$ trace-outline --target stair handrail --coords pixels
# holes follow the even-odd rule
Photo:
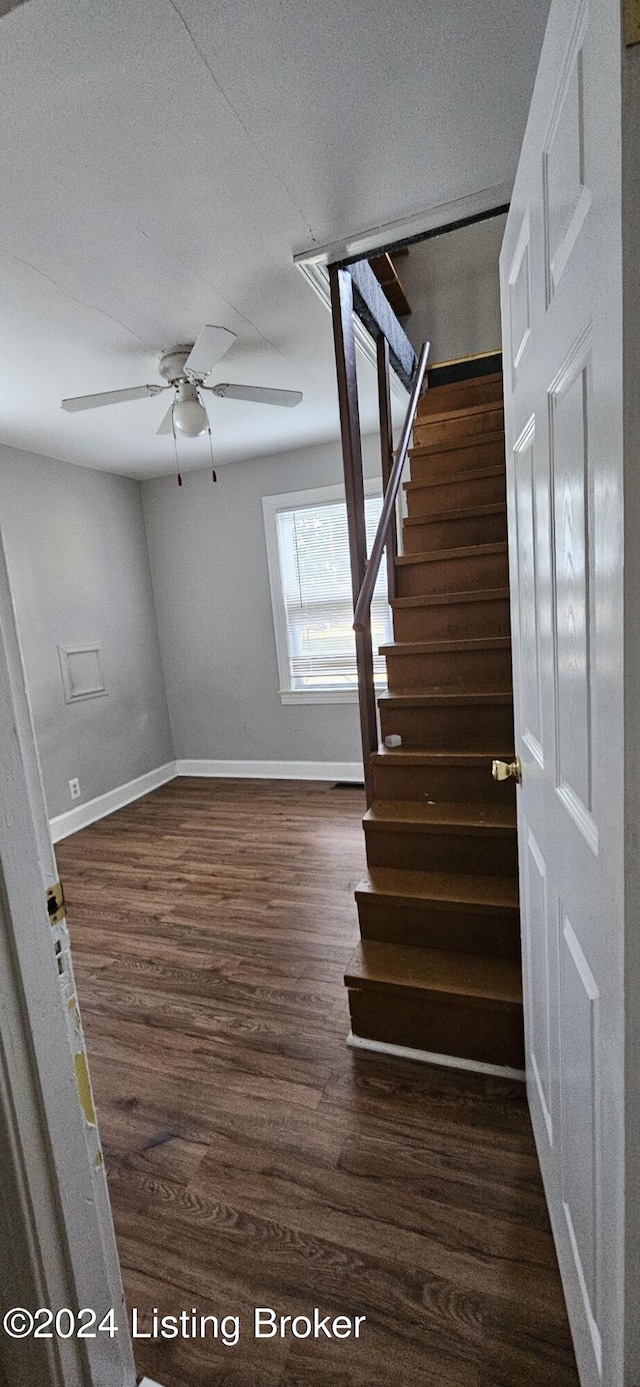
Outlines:
[[[406,414],[384,497],[379,522],[354,612],[353,630],[362,632],[367,628],[373,595],[402,477],[412,431],[422,390],[431,343],[427,340],[422,347],[415,370]]]

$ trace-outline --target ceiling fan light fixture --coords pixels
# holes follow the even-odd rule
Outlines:
[[[225,382],[206,384],[214,367],[226,354],[236,339],[234,332],[220,326],[205,324],[193,345],[179,343],[165,350],[160,357],[158,371],[165,384],[148,384],[63,399],[61,405],[65,411],[76,412],[156,395],[165,390],[174,392],[173,401],[156,431],[159,436],[172,435],[175,441],[176,430],[185,436],[195,438],[207,433],[211,436],[208,415],[199,391],[205,390],[222,399],[266,405],[274,405],[292,408],[302,401],[302,392],[277,388]]]
[[[185,382],[178,385],[173,411],[173,421],[175,429],[189,437],[194,438],[208,431],[209,424],[207,412],[200,399],[197,388],[194,384]]]

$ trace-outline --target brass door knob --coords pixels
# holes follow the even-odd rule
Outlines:
[[[518,756],[510,763],[500,760],[493,760],[492,765],[492,772],[493,778],[497,781],[503,781],[511,778],[515,779],[518,784],[522,784],[522,771],[520,759]]]

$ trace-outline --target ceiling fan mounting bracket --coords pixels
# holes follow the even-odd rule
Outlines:
[[[185,365],[192,350],[193,344],[179,344],[170,348],[161,355],[158,366],[159,374],[173,386],[189,378],[185,372]]]

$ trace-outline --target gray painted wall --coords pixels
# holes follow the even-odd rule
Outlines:
[[[335,443],[220,467],[216,486],[208,470],[187,474],[180,489],[171,478],[143,483],[143,503],[175,752],[179,759],[356,761],[361,759],[357,704],[283,706],[280,700],[261,497],[332,484],[342,481],[341,445]],[[377,438],[364,440],[365,468],[368,475],[379,473]]]
[[[434,363],[501,348],[501,330],[498,263],[506,218],[500,217],[458,230],[411,247],[408,257],[397,260],[397,267],[413,311],[405,322],[405,330],[417,350],[427,338],[431,341],[430,362]]]
[[[82,803],[174,759],[155,616],[139,482],[0,446],[0,526],[4,537],[50,816],[72,808],[67,781],[74,776],[80,779]],[[100,642],[108,695],[68,705],[64,701],[57,646],[96,642]]]

